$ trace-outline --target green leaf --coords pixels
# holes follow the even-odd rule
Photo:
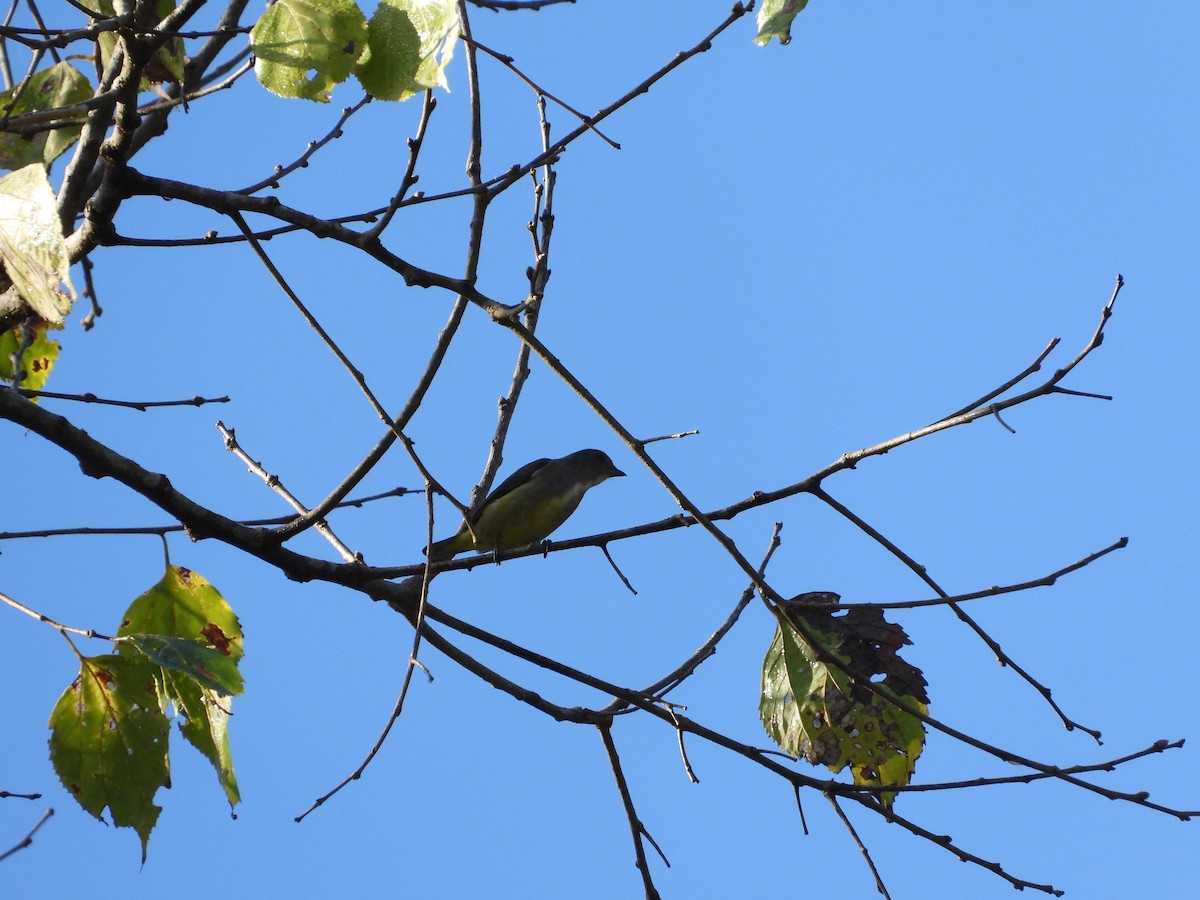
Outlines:
[[[15,117],[31,113],[57,109],[85,101],[92,96],[93,90],[87,79],[78,69],[66,62],[60,62],[33,75],[20,93],[16,96],[16,87],[0,94],[0,109]],[[0,133],[0,168],[15,170],[32,163],[39,162],[48,166],[77,140],[81,130],[83,113],[75,113],[81,121],[79,126],[55,128],[29,135],[10,133]]]
[[[185,717],[180,729],[185,738],[205,756],[213,766],[231,807],[236,806],[241,799],[233,766],[228,727],[230,715],[229,702],[214,691],[202,687],[195,681],[175,672],[163,670],[163,690]]]
[[[382,0],[369,24],[367,52],[356,70],[357,77],[367,91],[381,100],[403,100],[427,89],[438,87],[448,89],[445,72],[459,34],[457,7],[454,0]]]
[[[133,601],[124,616],[117,636],[140,634],[165,636],[203,642],[236,663],[243,657],[243,636],[236,616],[223,596],[202,576],[182,566],[169,566],[159,582]]]
[[[807,5],[808,0],[763,0],[758,10],[757,17],[758,32],[755,38],[756,44],[765,45],[775,36],[783,46],[791,41],[790,31],[793,20]]]
[[[775,635],[764,660],[760,706],[760,716],[769,737],[778,745],[793,756],[807,756],[807,751],[814,743],[813,732],[801,715],[801,711],[794,692],[785,656],[785,646],[781,630],[777,627]]]
[[[48,337],[48,330],[62,330],[62,325],[51,325],[44,323],[27,324],[0,334],[0,380],[33,390],[39,390],[43,388],[58,357],[61,348],[58,342]],[[13,357],[21,351],[15,368],[25,376],[18,382],[14,381]],[[27,342],[23,329],[32,329],[32,340]],[[38,398],[32,398],[36,404]]]
[[[139,90],[148,90],[151,84],[169,81],[178,82],[182,80],[185,61],[185,51],[183,39],[176,36],[165,41],[145,67],[139,85]],[[97,35],[101,67],[106,68],[120,37],[109,29]],[[155,0],[155,13],[159,22],[177,8],[174,0]],[[112,18],[115,14],[113,0],[95,0],[95,7],[101,18]]]
[[[241,694],[243,690],[243,682],[236,663],[229,656],[193,640],[160,635],[135,633],[125,635],[126,640],[157,665],[180,672],[204,687],[223,695]]]
[[[881,786],[909,784],[925,742],[922,719],[896,705],[894,699],[924,715],[929,701],[921,672],[899,658],[895,650],[909,642],[901,627],[884,621],[881,610],[859,607],[838,615],[810,608],[804,600],[825,601],[838,595],[821,593],[787,603],[764,661],[760,713],[767,734],[788,753],[837,772],[849,767],[856,784]],[[821,652],[808,643],[795,626],[799,621],[820,644]],[[895,793],[880,793],[879,800],[889,807]],[[843,663],[841,667],[825,661],[830,655]]]
[[[103,811],[109,809],[113,826],[134,828],[141,838],[143,863],[146,858],[148,839],[161,810],[153,801],[158,789],[168,784],[167,748],[170,729],[157,701],[153,669],[145,660],[116,655],[83,658],[78,678],[60,697],[51,714],[50,760],[64,786],[87,812],[104,822]]]
[[[15,289],[40,318],[55,324],[61,323],[76,294],[69,280],[69,259],[56,208],[56,199],[42,163],[33,163],[0,179],[0,259]]]
[[[379,100],[403,100],[414,93],[413,88],[420,63],[421,38],[409,14],[397,0],[382,0],[368,25],[367,51],[355,74],[365,89]]]
[[[267,89],[280,96],[329,102],[333,86],[347,79],[364,51],[367,38],[367,22],[360,9],[350,0],[279,0],[263,14],[251,31],[251,48],[256,58],[255,69],[257,78]]]
[[[155,56],[143,71],[145,77],[141,85],[144,90],[147,82],[173,82],[178,83],[183,80],[186,57],[184,42],[181,37],[175,36],[164,42],[156,52]],[[175,0],[157,0],[156,14],[160,22],[176,9]]]
[[[158,667],[157,677],[163,700],[172,702],[185,719],[181,727],[184,738],[206,756],[214,768],[231,806],[241,801],[234,772],[228,730],[230,700],[221,694],[242,692],[242,678],[236,667],[243,655],[243,635],[237,618],[221,594],[200,575],[181,566],[171,566],[156,585],[137,598],[127,610],[118,635],[130,640],[121,644],[121,653],[155,661]]]

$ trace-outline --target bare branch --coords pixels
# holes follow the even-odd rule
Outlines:
[[[303,516],[309,511],[284,485],[278,476],[267,472],[264,467],[245,452],[237,441],[235,432],[219,421],[215,425],[223,436],[225,448],[245,464],[250,472],[256,475],[274,492],[298,513]],[[336,536],[324,520],[318,520],[313,527],[331,544],[345,562],[362,562],[362,554],[355,553]]]
[[[160,535],[185,531],[185,525],[173,525],[143,526],[76,527],[72,528],[44,529],[16,532],[0,532],[0,540],[7,540],[64,536],[117,535]],[[343,501],[335,505],[334,509],[359,508],[368,503],[419,492],[411,488],[398,487],[388,491]],[[286,524],[296,520],[295,515],[261,519],[241,520],[237,523],[244,526],[261,526]]]
[[[915,561],[868,523],[832,497],[822,487],[814,487],[810,493],[834,509],[883,546],[936,592],[961,621],[969,627],[988,647],[995,655],[1000,665],[1009,667],[1038,692],[1059,717],[1067,731],[1078,729],[1090,735],[1098,744],[1102,744],[1100,731],[1081,724],[1069,718],[1053,698],[1051,690],[1028,672],[1003,650],[999,643],[946,593],[929,575],[926,567]]]
[[[634,845],[636,865],[642,877],[646,898],[656,900],[660,896],[653,882],[643,844],[643,838],[650,843],[668,868],[670,864],[660,848],[638,817],[620,762],[620,758],[612,738],[610,724],[599,724],[598,728],[609,760],[626,815]]]
[[[608,137],[594,126],[590,118],[537,84],[520,70],[515,64],[513,57],[498,52],[470,38],[464,36],[463,40],[476,49],[482,51],[502,64],[539,95],[548,99],[576,117],[588,128],[613,149],[621,150],[620,144]]]
[[[265,188],[278,189],[280,180],[293,172],[308,166],[311,159],[317,152],[332,141],[342,137],[345,124],[354,114],[371,102],[373,98],[366,93],[357,103],[350,107],[343,108],[339,117],[328,133],[318,140],[309,142],[303,153],[294,161],[287,165],[277,165],[272,175],[237,191],[244,194],[253,194]]]
[[[414,137],[408,140],[408,161],[399,187],[390,204],[380,217],[378,222],[370,233],[375,237],[379,237],[388,226],[405,198],[408,190],[417,183],[418,177],[415,173],[417,161],[432,114],[437,105],[433,90],[427,90],[424,95],[421,117]]]
[[[890,900],[891,896],[887,889],[877,868],[867,848],[845,812],[841,807],[836,797],[828,793],[824,795],[834,809],[854,841],[874,878],[877,891],[884,897]]]
[[[37,397],[129,408],[144,412],[151,408],[187,406],[197,407],[208,404],[230,402],[230,398],[226,396],[215,398],[205,398],[198,396],[188,399],[160,401],[129,401],[101,398],[89,392],[82,394],[70,394],[47,391],[18,388],[18,392],[25,397]]]
[[[1122,537],[1110,545],[1085,557],[1046,575],[1020,583],[993,587],[969,593],[921,600],[881,602],[866,601],[860,602],[825,604],[818,601],[810,602],[813,609],[847,609],[857,607],[868,607],[880,609],[908,609],[944,605],[1026,591],[1038,587],[1052,586],[1063,576],[1079,570],[1107,555],[1128,546],[1128,538]]]
[[[752,582],[745,590],[724,623],[686,660],[671,673],[643,690],[642,694],[658,697],[663,697],[683,683],[705,660],[714,655],[718,644],[733,627],[753,598],[756,587]],[[764,576],[766,568],[775,551],[779,546],[782,523],[776,522],[772,532],[768,548],[758,570],[759,576]]]
[[[4,593],[0,593],[0,601],[19,611],[28,615],[64,634],[71,633],[90,638],[95,638],[107,641],[114,641],[115,638],[102,634],[92,629],[81,629],[64,625],[22,604]]]
[[[15,853],[32,845],[33,839],[38,830],[54,815],[54,808],[49,808],[22,840],[8,850],[0,854],[0,861],[3,861]]]

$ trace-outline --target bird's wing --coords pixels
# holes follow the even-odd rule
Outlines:
[[[485,508],[496,500],[529,482],[535,474],[551,461],[549,458],[542,458],[533,461],[516,470],[488,495],[473,519],[473,523],[477,521]]]

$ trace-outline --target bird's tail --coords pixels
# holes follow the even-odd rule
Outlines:
[[[439,541],[434,542],[426,551],[430,562],[442,562],[450,559],[463,549],[457,546],[458,538],[458,534],[449,538]]]

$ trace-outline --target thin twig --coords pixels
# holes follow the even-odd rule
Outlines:
[[[15,853],[30,846],[36,833],[54,814],[54,808],[48,808],[41,818],[26,835],[24,838],[11,848],[3,853],[0,853],[0,861],[4,860]]]
[[[792,785],[798,813],[800,818],[802,829],[802,834],[807,837],[810,834],[803,807],[801,797],[801,785],[793,781]]]
[[[267,472],[261,463],[251,458],[237,441],[235,431],[219,421],[215,425],[223,436],[225,448],[245,464],[251,473],[255,474],[274,492],[298,513],[303,516],[308,510],[286,487],[278,476]],[[331,545],[346,562],[362,562],[362,556],[351,549],[336,536],[324,520],[319,520],[314,527]]]
[[[482,133],[482,101],[476,50],[471,40],[471,26],[465,0],[459,0],[460,31],[466,46],[466,59],[470,120],[471,127],[466,170],[471,189],[472,213],[468,236],[464,281],[473,284],[477,276],[482,250],[486,218],[493,195],[483,188],[481,181]],[[469,508],[472,512],[478,508],[489,492],[503,459],[503,451],[509,423],[514,413],[525,381],[528,376],[527,355],[519,347],[516,367],[508,395],[500,400],[497,424],[481,476],[472,490]],[[464,521],[469,523],[472,517],[464,512]]]
[[[825,797],[831,804],[858,848],[875,880],[877,891],[888,900],[892,899],[873,860],[867,848],[850,820],[834,795],[826,793]]]
[[[3,87],[5,91],[11,90],[13,86],[13,76],[9,59],[7,45],[7,39],[0,39],[0,76],[3,80]],[[3,28],[7,30],[16,11],[17,0],[11,0],[9,7],[3,22]]]
[[[356,113],[372,101],[371,94],[366,94],[353,106],[343,108],[339,117],[331,129],[321,138],[315,141],[310,141],[301,155],[289,165],[277,165],[271,175],[255,183],[240,189],[236,192],[246,194],[254,194],[265,188],[278,188],[280,180],[289,174],[307,166],[312,157],[327,144],[343,136],[343,129],[347,121]]]
[[[94,638],[106,641],[113,641],[116,639],[91,629],[82,629],[64,625],[39,612],[28,607],[0,591],[0,601],[25,614],[53,628],[63,634],[70,633],[90,638]]]
[[[89,301],[90,309],[80,321],[81,328],[85,331],[90,331],[96,321],[103,313],[95,286],[93,273],[94,265],[90,257],[84,257],[80,261],[84,276],[85,288],[82,295]]]
[[[262,263],[278,286],[295,306],[311,329],[315,331],[325,345],[334,355],[351,376],[365,396],[381,421],[390,428],[394,427],[391,419],[367,384],[365,377],[342,350],[291,287],[265,251],[238,210],[234,209],[227,213],[239,228]]]
[[[1037,691],[1058,716],[1068,731],[1078,729],[1092,736],[1098,745],[1102,745],[1101,732],[1071,719],[1053,698],[1051,689],[1042,683],[1013,659],[987,631],[940,587],[928,573],[926,567],[918,563],[885,536],[859,516],[831,496],[821,487],[814,487],[809,493],[827,504],[869,536],[884,547],[937,593],[947,607],[984,642],[993,653],[1000,665],[1008,667]]]
[[[463,40],[471,46],[485,53],[498,61],[512,72],[537,94],[550,100],[577,118],[590,130],[616,151],[621,149],[621,145],[596,128],[590,118],[537,84],[517,67],[513,57],[493,50],[469,37],[464,36]]]
[[[612,770],[626,815],[634,845],[636,865],[641,875],[647,900],[657,900],[660,896],[654,884],[644,848],[643,839],[650,843],[668,868],[670,864],[665,855],[643,824],[637,815],[630,791],[621,766],[619,755],[611,735],[611,723],[597,725]]]
[[[700,434],[699,429],[695,429],[687,431],[653,437],[639,440],[639,444],[644,447],[649,444],[661,441],[679,439],[691,436],[696,436]]]
[[[367,383],[365,377],[316,319],[296,293],[291,288],[266,253],[238,210],[234,209],[227,213],[237,224],[266,268],[306,321],[349,373],[367,399],[378,417],[400,441],[411,459],[426,481],[436,490],[457,504],[453,497],[427,469],[416,452],[413,442],[402,432],[401,428],[388,414]],[[311,516],[306,519],[307,509],[296,524],[278,531],[276,535],[281,538],[289,537],[301,530],[301,520],[304,526],[315,525],[317,520]],[[332,502],[328,496],[322,504]]]
[[[734,626],[747,606],[752,601],[756,587],[752,582],[744,591],[734,608],[721,626],[686,660],[672,672],[643,690],[643,694],[661,698],[676,688],[692,675],[701,664],[715,653],[718,644]],[[775,551],[780,545],[780,535],[783,523],[776,522],[769,541],[768,548],[758,569],[760,576],[765,575],[766,568]]]
[[[676,726],[677,742],[685,772],[692,784],[698,784],[699,780],[695,773],[693,768],[687,755],[684,738],[684,733],[674,712],[675,708],[685,709],[687,708],[669,702],[664,700],[662,703],[663,707],[667,710]]]
[[[992,861],[971,853],[958,846],[949,835],[936,834],[897,814],[893,811],[884,809],[876,802],[850,797],[861,804],[883,816],[891,823],[900,825],[914,835],[929,841],[953,854],[962,861],[971,863],[991,872],[1006,881],[1018,890],[1030,889],[1060,897],[1065,893],[1049,884],[1041,884],[1021,879],[1008,873],[999,862]]]
[[[17,532],[0,532],[0,540],[6,540],[68,536],[123,535],[161,535],[186,531],[186,526],[178,524],[172,525],[111,527],[82,527],[34,530]],[[365,504],[394,497],[401,497],[411,493],[420,493],[416,490],[402,487],[398,487],[391,490],[376,494],[348,499],[337,504],[332,508],[341,509],[352,507],[359,508]],[[282,516],[261,519],[239,520],[237,524],[249,527],[281,525],[294,521],[297,516]]]
[[[1006,382],[965,406],[943,417],[937,421],[958,417],[988,404],[993,399],[1000,396],[1028,377],[1041,370],[1041,365],[1060,342],[1060,338],[1054,337],[1028,367]]]
[[[669,61],[624,94],[596,113],[586,118],[585,122],[556,141],[536,157],[523,164],[511,166],[506,172],[484,183],[494,193],[500,193],[530,172],[559,157],[568,146],[593,129],[595,125],[617,112],[636,98],[649,92],[656,84],[692,58],[711,49],[714,40],[750,11],[753,6],[737,2],[732,5],[729,15],[696,44],[673,55]]]
[[[901,785],[869,785],[863,784],[847,785],[851,792],[875,795],[898,793],[930,793],[1017,784],[1031,784],[1042,780],[1059,778],[1060,774],[1077,775],[1098,772],[1112,772],[1133,761],[1183,747],[1186,742],[1182,739],[1171,741],[1160,739],[1149,746],[1117,758],[1095,763],[1058,767],[1049,771],[1029,772],[1010,776],[980,777],[952,782],[941,782]],[[1200,815],[1200,811],[1190,810],[1172,810],[1168,813],[1184,821],[1194,815]],[[1135,792],[1124,797],[1147,797],[1146,792]],[[1109,799],[1120,799],[1116,796]]]
[[[311,806],[295,817],[294,821],[300,822],[352,782],[360,778],[382,748],[394,725],[402,713],[407,695],[415,670],[419,667],[426,675],[431,684],[434,679],[427,667],[419,661],[418,654],[424,629],[424,617],[427,604],[429,575],[427,566],[422,586],[420,603],[413,622],[414,628],[413,641],[399,693],[389,717],[375,743],[357,768],[329,791],[317,798]],[[430,530],[427,540],[427,545],[432,542],[432,493],[428,488],[425,492]]]
[[[635,597],[638,593],[631,583],[615,562],[608,549],[607,545],[601,544],[600,548],[611,567],[618,576],[624,585]]]
[[[405,198],[408,190],[417,183],[418,177],[415,173],[418,158],[429,122],[436,105],[436,99],[432,90],[426,90],[422,110],[415,135],[408,140],[408,161],[399,187],[390,203],[370,233],[373,237],[379,237],[389,224]]]
[[[151,408],[188,406],[197,407],[208,404],[232,402],[228,396],[213,398],[194,397],[190,399],[159,401],[127,401],[101,398],[89,392],[81,394],[73,394],[18,388],[18,392],[27,397],[37,397],[128,408],[144,412]]]
[[[979,591],[912,601],[875,601],[824,603],[817,601],[810,602],[811,608],[829,610],[859,608],[890,609],[910,609],[944,605],[1026,591],[1038,587],[1052,586],[1063,576],[1079,570],[1107,555],[1128,546],[1128,537],[1122,537],[1110,545],[1085,557],[1046,575],[1021,583],[990,587]]]

